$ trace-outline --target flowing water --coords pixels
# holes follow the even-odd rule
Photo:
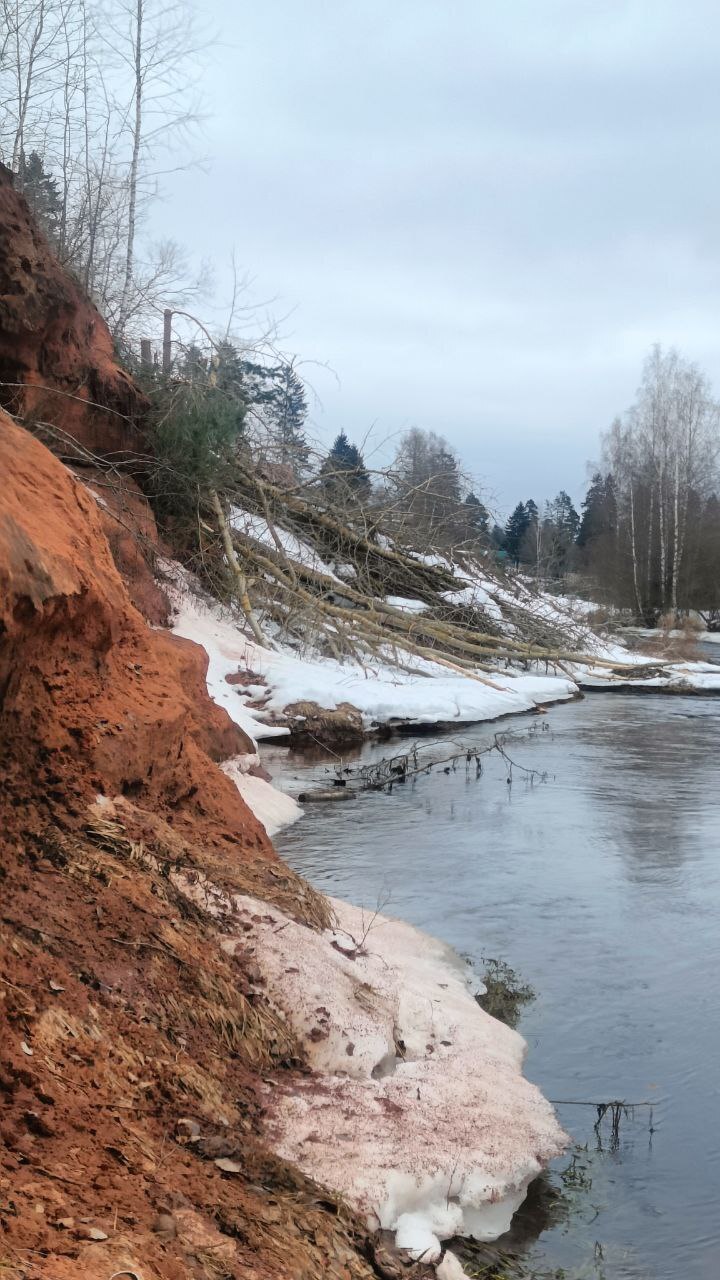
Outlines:
[[[526,1072],[553,1101],[575,1145],[553,1173],[566,1192],[566,1209],[530,1248],[529,1259],[540,1272],[561,1267],[563,1276],[633,1280],[716,1280],[720,1275],[720,790],[720,699],[597,695],[530,717],[445,735],[437,754],[448,754],[454,741],[483,747],[502,731],[513,759],[548,776],[531,782],[497,756],[486,757],[481,777],[463,763],[447,775],[441,767],[387,793],[367,793],[354,803],[308,806],[305,818],[276,840],[284,857],[326,892],[395,914],[450,942],[482,972],[484,956],[505,959],[537,993],[518,1024],[529,1045]],[[652,1102],[621,1117],[615,1136],[608,1115],[596,1129],[596,1110],[567,1101]],[[286,760],[285,777],[325,778],[324,767]],[[398,751],[404,743],[364,746],[363,763]]]

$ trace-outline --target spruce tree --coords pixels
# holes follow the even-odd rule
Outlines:
[[[489,516],[487,510],[475,493],[471,491],[466,496],[463,506],[463,511],[465,522],[471,535],[486,538],[489,532]]]
[[[19,160],[17,176],[17,186],[26,199],[35,218],[51,241],[56,241],[59,235],[62,215],[62,204],[56,179],[46,172],[40,155],[33,150],[27,157],[22,153]]]
[[[603,535],[614,531],[616,520],[616,508],[613,479],[610,474],[604,477],[600,472],[596,472],[593,476],[582,504],[582,513],[576,541],[579,547],[584,547]]]
[[[349,496],[358,501],[367,500],[371,491],[371,483],[361,453],[355,445],[350,442],[344,430],[337,435],[332,447],[322,465],[320,474],[323,484],[327,491],[340,497]]]
[[[510,556],[518,565],[521,546],[530,522],[525,503],[519,502],[506,522],[504,546]]]
[[[272,371],[277,385],[269,405],[268,424],[275,443],[278,461],[291,467],[299,475],[308,468],[310,450],[304,430],[307,413],[307,406],[304,385],[290,362]]]

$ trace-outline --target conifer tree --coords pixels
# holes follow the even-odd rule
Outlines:
[[[522,543],[530,522],[525,503],[519,502],[506,522],[504,545],[509,555],[518,565]]]
[[[371,491],[371,483],[361,454],[357,447],[350,442],[343,429],[336,438],[331,449],[321,467],[320,476],[326,490],[339,496],[349,496],[359,501],[367,500]]]
[[[582,504],[582,513],[577,538],[577,546],[584,547],[599,537],[614,530],[616,521],[616,505],[612,475],[603,476],[600,472],[596,472],[593,476]]]
[[[307,416],[307,403],[303,383],[291,363],[287,363],[272,371],[275,385],[267,416],[269,428],[273,438],[278,461],[291,467],[298,476],[308,469],[310,451],[304,427]]]
[[[62,204],[57,181],[45,169],[40,155],[36,151],[32,151],[26,156],[21,152],[16,181],[18,190],[22,192],[29,205],[33,215],[51,241],[55,241],[58,233],[62,211]]]

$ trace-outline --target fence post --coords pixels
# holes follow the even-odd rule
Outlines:
[[[170,372],[172,361],[172,317],[173,313],[171,309],[165,309],[164,314],[163,353],[162,367],[165,374]]]

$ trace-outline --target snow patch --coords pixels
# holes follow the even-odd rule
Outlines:
[[[278,1153],[350,1201],[373,1226],[395,1231],[398,1245],[430,1262],[441,1259],[441,1241],[457,1234],[492,1240],[505,1231],[530,1182],[567,1142],[549,1104],[521,1072],[526,1047],[522,1037],[481,1010],[469,989],[467,968],[447,945],[401,922],[333,900],[337,928],[319,933],[293,921],[275,908],[243,895],[233,899],[241,933],[224,941],[225,950],[250,947],[267,998],[279,1009],[303,1043],[313,1074],[287,1079],[267,1092],[265,1133]]]
[[[436,1275],[439,1280],[464,1280],[467,1274],[455,1254],[446,1249],[442,1260],[436,1269]]]
[[[312,546],[287,530],[275,524],[272,531],[264,518],[235,507],[230,511],[230,523],[232,528],[277,553],[279,542],[288,557],[307,568],[323,573],[341,583],[334,566],[324,561]]]
[[[248,757],[235,757],[224,762],[220,767],[235,784],[246,803],[254,815],[264,827],[269,837],[273,837],[284,827],[298,820],[303,815],[303,810],[294,798],[281,791],[263,778],[250,775],[243,766]]]

